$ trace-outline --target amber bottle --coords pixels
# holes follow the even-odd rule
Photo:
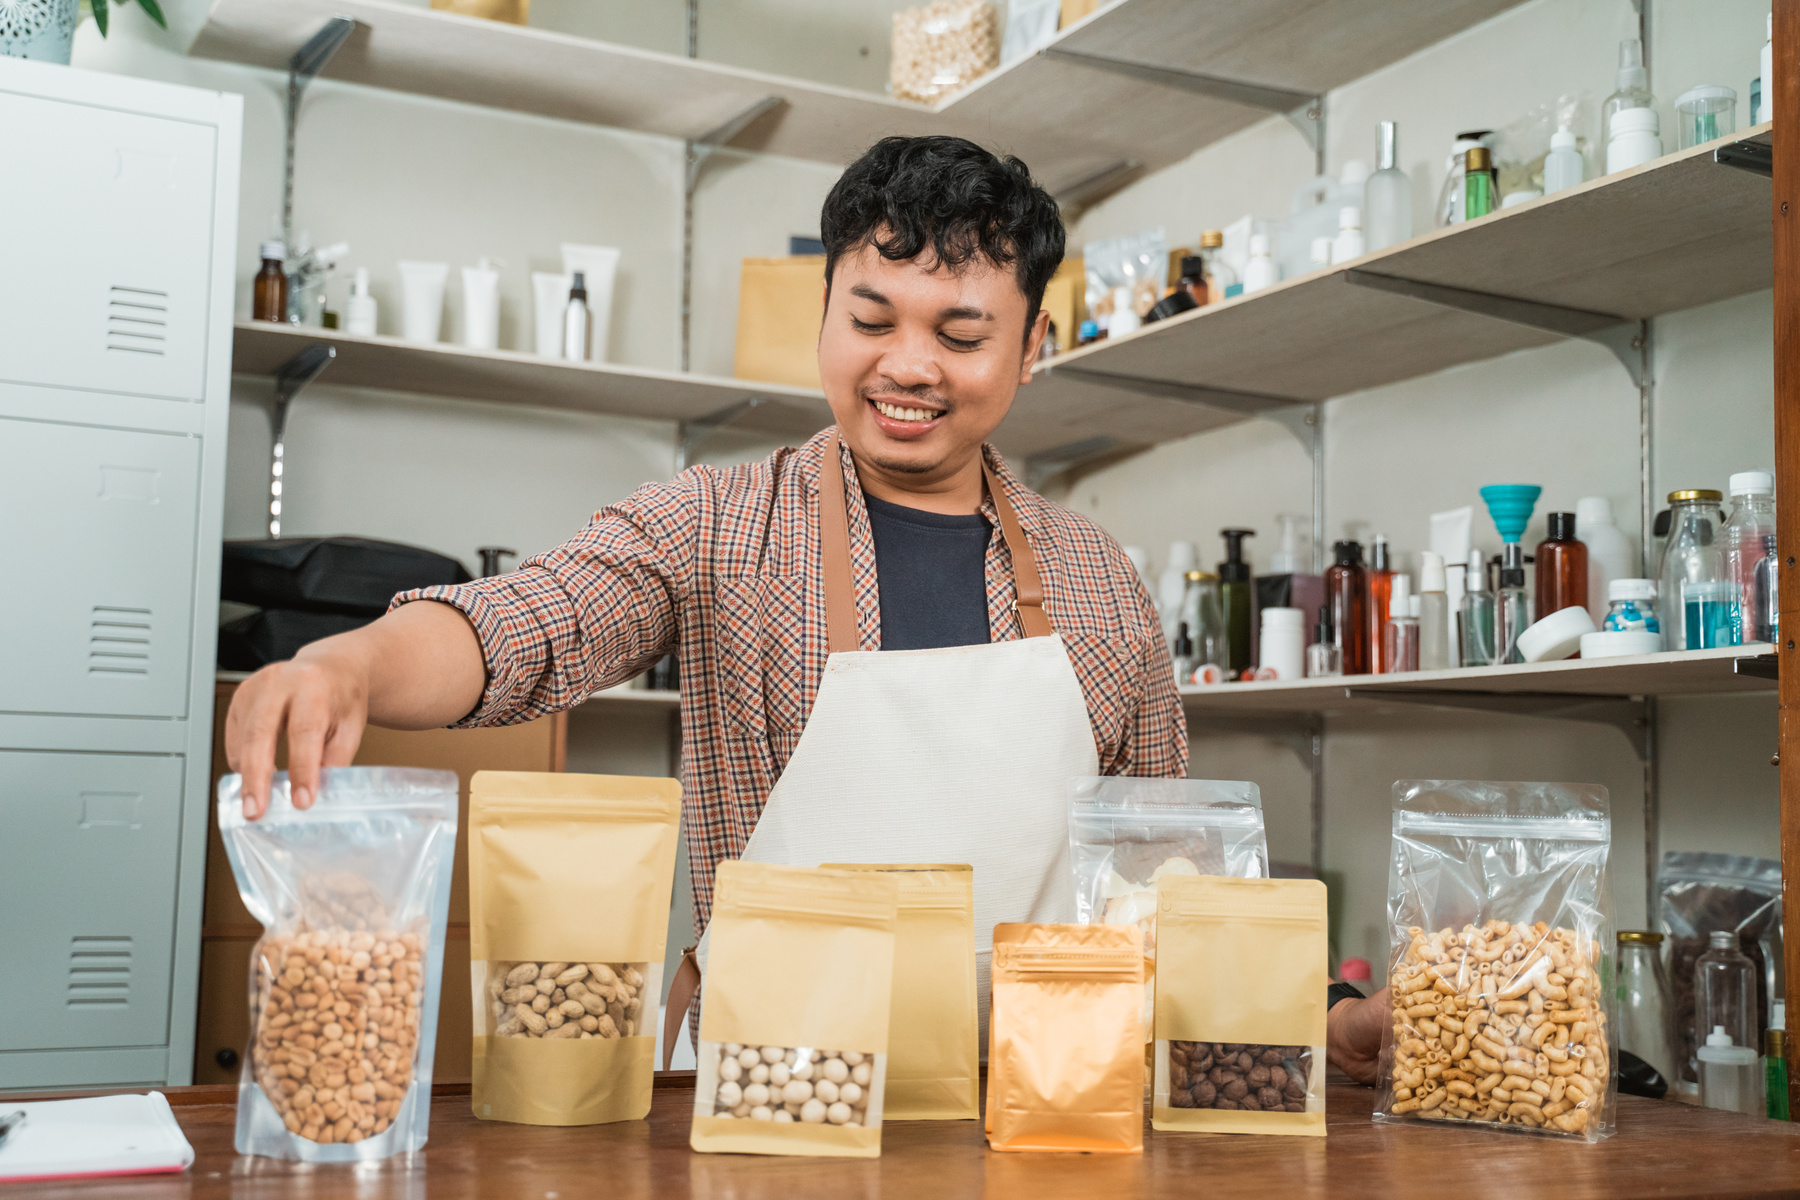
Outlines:
[[[1368,669],[1370,673],[1382,673],[1390,669],[1384,660],[1385,630],[1390,617],[1389,604],[1394,574],[1387,539],[1382,535],[1376,535],[1371,549],[1370,562],[1366,572],[1367,580]]]
[[[1354,541],[1340,541],[1334,544],[1335,563],[1325,571],[1324,590],[1342,660],[1342,672],[1346,675],[1366,674],[1370,672],[1367,573],[1363,564],[1361,545]]]
[[[1576,538],[1576,514],[1568,512],[1547,513],[1549,537],[1536,546],[1534,558],[1536,575],[1534,619],[1540,620],[1564,608],[1587,606],[1588,558],[1586,546]]]
[[[253,282],[253,318],[258,321],[283,322],[287,321],[287,282],[283,269],[286,252],[284,244],[276,241],[266,241],[261,246],[262,265]]]

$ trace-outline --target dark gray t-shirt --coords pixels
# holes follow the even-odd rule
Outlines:
[[[892,504],[865,494],[877,558],[882,650],[913,650],[986,643],[990,641],[985,578],[985,556],[991,533],[989,522],[981,514],[943,515]]]

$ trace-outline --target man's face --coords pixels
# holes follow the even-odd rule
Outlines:
[[[860,462],[872,465],[899,485],[935,483],[966,469],[1009,410],[1017,386],[1026,383],[1048,320],[1041,311],[1026,338],[1026,300],[1013,273],[978,256],[958,270],[932,269],[934,258],[890,261],[869,245],[837,261],[828,293],[818,351],[822,386],[842,435]]]

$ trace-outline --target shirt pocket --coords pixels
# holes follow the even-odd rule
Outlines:
[[[1059,629],[1085,701],[1101,764],[1111,761],[1118,752],[1130,720],[1141,703],[1146,685],[1137,645],[1114,635],[1079,628]]]
[[[772,577],[752,576],[721,582],[715,594],[714,621],[723,706],[727,721],[736,732],[753,737],[765,737],[799,729],[804,723],[809,689],[805,671],[807,581],[802,577]]]

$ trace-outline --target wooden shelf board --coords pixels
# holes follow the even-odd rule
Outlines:
[[[1733,661],[1772,651],[1770,646],[1751,645],[1714,650],[1669,652],[1618,658],[1335,678],[1182,687],[1183,704],[1201,730],[1207,715],[1251,715],[1365,711],[1411,703],[1402,698],[1409,692],[1453,692],[1476,696],[1541,695],[1609,697],[1617,696],[1773,692],[1775,681],[1734,674]]]
[[[1461,225],[1440,229],[1341,266],[1318,271],[1060,356],[1038,367],[1032,388],[1022,390],[1012,419],[1036,423],[1040,412],[1070,430],[1082,427],[1082,410],[1104,405],[1122,433],[1148,446],[1243,418],[1183,401],[1148,397],[1069,375],[1067,368],[1169,383],[1183,383],[1314,402],[1561,340],[1560,335],[1347,282],[1352,269],[1638,320],[1772,287],[1771,187],[1766,179],[1711,161],[1715,142]],[[1766,124],[1736,137],[1767,142]]]
[[[394,90],[679,138],[699,139],[769,95],[785,103],[743,131],[733,146],[844,165],[885,134],[957,134],[1022,157],[1052,192],[1067,188],[1125,160],[1151,172],[1267,116],[1259,110],[1038,53],[988,75],[936,107],[709,62],[376,0],[216,0],[189,53],[277,69],[331,16],[352,16],[360,27],[327,67],[325,76]],[[1058,35],[1054,47],[1314,94],[1345,84],[1510,8],[1522,0],[1275,0],[1116,0]]]

